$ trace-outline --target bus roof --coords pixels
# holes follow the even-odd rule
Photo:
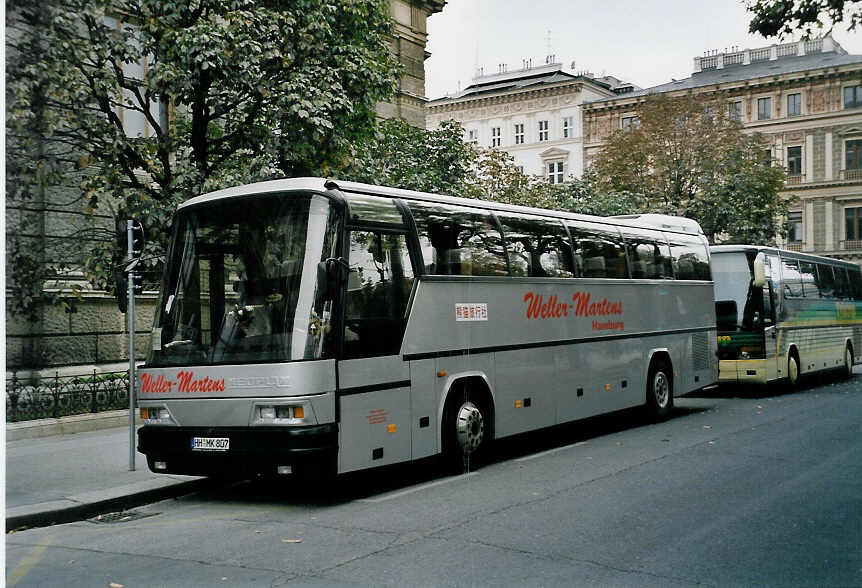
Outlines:
[[[806,253],[799,252],[767,246],[738,244],[732,245],[716,245],[710,246],[710,253],[715,254],[738,252],[754,251],[777,254],[783,257],[805,260],[815,262],[824,262],[848,266],[859,266],[855,262],[843,260]]]
[[[657,214],[623,215],[604,217],[500,203],[492,201],[464,198],[354,182],[311,177],[302,177],[267,181],[233,187],[193,197],[178,206],[178,210],[184,208],[213,201],[257,194],[300,191],[310,191],[318,193],[324,193],[333,189],[348,192],[445,203],[462,206],[479,207],[499,211],[548,216],[576,220],[604,223],[635,228],[649,228],[696,235],[704,235],[697,222],[691,219]]]

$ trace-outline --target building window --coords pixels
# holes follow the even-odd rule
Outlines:
[[[629,131],[633,129],[637,129],[639,126],[639,116],[629,116],[627,117],[621,117],[621,129],[624,131]]]
[[[728,116],[731,121],[742,122],[742,101],[735,101],[728,103]]]
[[[800,146],[787,147],[787,176],[801,176],[802,172],[802,147]]]
[[[562,122],[562,134],[563,138],[574,138],[574,117],[569,116],[567,117],[563,117]]]
[[[862,106],[862,86],[857,85],[855,86],[849,86],[844,88],[844,108],[854,108]]]
[[[478,130],[472,129],[468,131],[468,141],[466,142],[473,144],[478,144]]]
[[[801,243],[803,239],[802,224],[802,211],[794,211],[792,212],[788,212],[788,238],[787,236],[788,243]]]
[[[862,170],[862,139],[857,139],[853,140],[849,140],[845,142],[845,170]]]
[[[514,137],[516,146],[524,143],[524,123],[519,123],[514,125]]]
[[[760,120],[767,120],[771,118],[772,109],[771,102],[771,98],[767,97],[765,98],[758,98],[757,103],[758,110],[757,119]]]
[[[801,115],[801,93],[795,93],[787,95],[787,116],[797,116]]]
[[[549,122],[546,120],[538,121],[538,141],[540,142],[549,140]]]
[[[559,184],[564,182],[564,165],[562,161],[547,162],[547,176],[550,184]]]
[[[491,147],[501,147],[501,127],[492,127],[491,132]]]
[[[853,208],[845,208],[845,239],[854,241],[858,240],[862,240],[862,207],[855,207]]]

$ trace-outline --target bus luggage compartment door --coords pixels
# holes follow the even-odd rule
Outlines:
[[[410,392],[409,366],[399,355],[340,361],[338,365],[339,382],[338,399],[339,421],[339,457],[338,472],[342,473],[405,461],[411,459]]]

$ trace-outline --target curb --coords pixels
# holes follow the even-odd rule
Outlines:
[[[127,426],[129,425],[129,410],[122,410],[66,416],[64,417],[5,423],[6,431],[6,442],[85,432]],[[140,424],[140,420],[136,413],[136,424]]]
[[[175,498],[195,492],[205,490],[217,485],[219,481],[209,478],[199,478],[186,481],[156,479],[98,492],[110,495],[87,502],[78,502],[72,497],[62,500],[7,509],[6,524],[6,533],[27,529],[81,521],[104,513],[120,511],[171,498]],[[132,491],[128,491],[130,487],[135,487]]]

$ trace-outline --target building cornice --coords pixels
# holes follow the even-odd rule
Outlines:
[[[437,104],[429,103],[427,108],[429,115],[445,112],[465,111],[494,104],[503,104],[521,102],[527,99],[544,96],[555,96],[580,93],[587,87],[604,93],[608,91],[582,80],[572,81],[560,82],[539,87],[530,87],[512,91],[506,91],[478,96],[450,99],[443,103]]]
[[[616,99],[585,103],[582,106],[586,115],[596,112],[629,109],[634,105],[641,104],[649,97],[655,95],[665,95],[673,98],[692,95],[712,94],[718,97],[733,97],[735,92],[742,94],[760,92],[765,92],[772,88],[792,86],[796,84],[810,84],[814,82],[820,82],[862,72],[862,64],[857,63],[840,66],[830,66],[807,70],[732,82],[722,82],[689,88],[669,89],[662,91],[649,92],[631,97],[622,96]]]

